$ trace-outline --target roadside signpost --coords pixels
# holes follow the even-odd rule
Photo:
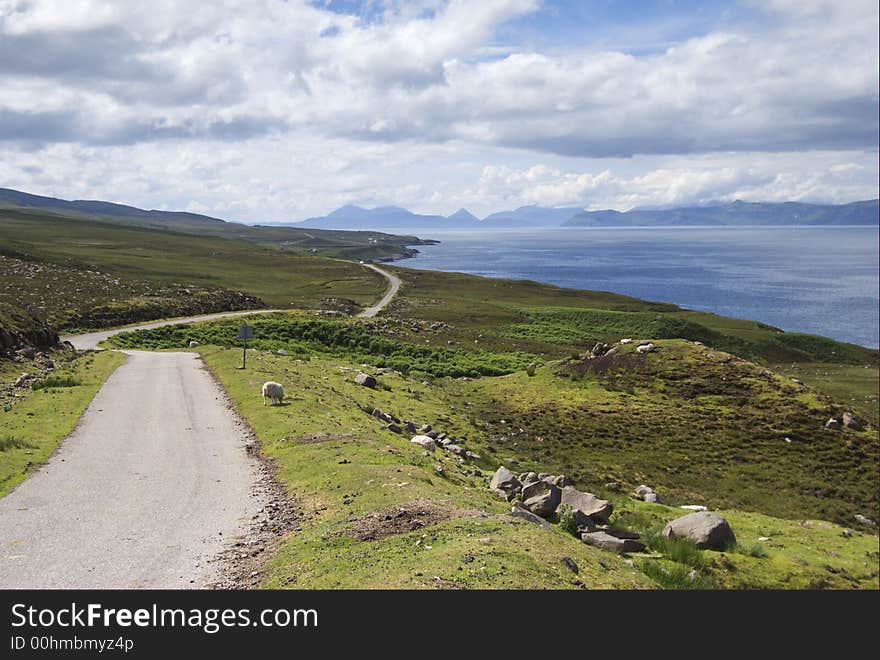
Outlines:
[[[246,360],[247,340],[254,338],[253,330],[244,322],[240,327],[236,338],[243,341],[242,369],[246,368]]]

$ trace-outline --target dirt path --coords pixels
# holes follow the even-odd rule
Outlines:
[[[219,564],[211,561],[244,530],[263,505],[256,493],[259,464],[246,453],[247,434],[242,423],[226,405],[225,397],[196,354],[127,351],[128,357],[101,388],[72,433],[45,465],[0,502],[0,588],[175,588],[207,586],[218,578]]]
[[[357,314],[357,317],[364,318],[370,318],[375,316],[389,304],[397,293],[402,282],[397,276],[372,264],[364,264],[364,265],[380,274],[388,280],[390,285],[383,298],[375,305],[368,308]]]

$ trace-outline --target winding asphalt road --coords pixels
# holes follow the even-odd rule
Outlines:
[[[244,424],[227,405],[224,392],[204,369],[197,353],[126,351],[127,359],[102,386],[72,432],[43,466],[0,501],[0,588],[195,588],[209,586],[220,578],[220,566],[212,559],[244,532],[262,504],[257,492],[258,464],[246,454],[247,433]],[[95,349],[101,341],[120,331],[276,311],[259,310],[214,314],[166,320],[126,328],[66,337],[77,349]],[[392,283],[382,300],[358,316],[373,317],[395,296],[401,280],[381,269],[365,263]]]

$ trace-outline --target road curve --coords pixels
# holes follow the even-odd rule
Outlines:
[[[388,280],[390,285],[382,299],[377,304],[366,309],[357,314],[357,317],[364,318],[370,318],[375,316],[389,304],[397,293],[402,282],[397,276],[372,264],[364,264],[364,265],[380,274]]]
[[[109,377],[72,432],[46,464],[0,501],[0,588],[196,588],[210,585],[219,575],[218,563],[210,561],[243,530],[262,505],[253,490],[258,478],[258,463],[247,455],[245,426],[226,405],[224,396],[195,353],[159,353],[127,351],[127,361]]]
[[[184,323],[206,321],[223,318],[284,311],[276,309],[259,309],[253,310],[214,313],[187,317],[181,317],[151,322],[113,329],[77,335],[61,336],[61,340],[68,341],[78,350],[95,350],[100,342],[118,333],[132,330],[153,328]]]

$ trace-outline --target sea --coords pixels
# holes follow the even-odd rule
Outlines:
[[[878,227],[748,227],[553,228],[476,231],[414,231],[420,238],[440,240],[438,245],[418,246],[419,256],[395,263],[411,268],[461,272],[490,277],[527,279],[568,287],[612,292],[654,301],[670,302],[685,308],[758,321],[789,331],[812,333],[872,348],[880,346],[880,235]]]

